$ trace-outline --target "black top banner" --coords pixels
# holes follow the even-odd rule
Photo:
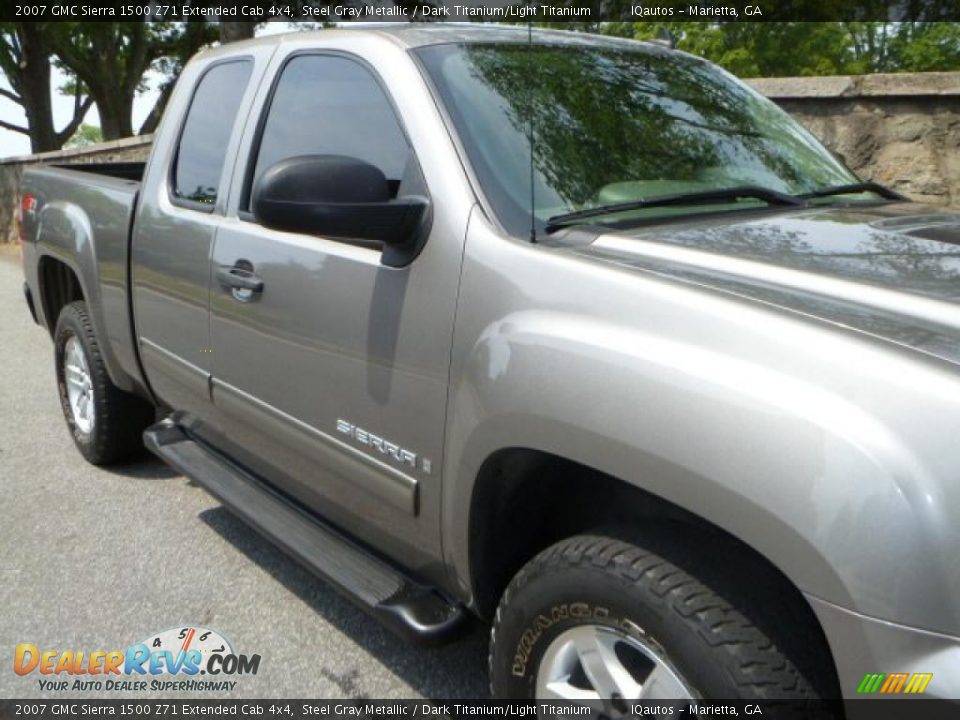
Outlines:
[[[587,23],[643,21],[664,22],[790,22],[803,21],[960,22],[960,0],[753,0],[746,2],[735,0],[599,0],[594,2],[545,0],[514,2],[507,0],[293,0],[154,0],[109,0],[78,2],[67,0],[5,0],[0,5],[0,21],[127,21],[141,19],[164,21],[209,20],[334,23],[356,21],[379,22],[558,22]]]

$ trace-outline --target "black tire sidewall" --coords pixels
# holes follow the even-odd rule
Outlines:
[[[712,657],[708,647],[678,613],[669,607],[667,600],[601,568],[583,567],[565,567],[539,574],[505,598],[496,624],[491,663],[492,685],[497,696],[512,699],[533,699],[538,669],[547,647],[564,631],[579,625],[597,625],[614,628],[659,651],[700,697],[735,699],[740,695],[739,688],[729,678],[716,657]]]
[[[113,384],[107,371],[84,303],[74,302],[64,307],[60,314],[54,334],[55,362],[59,398],[66,423],[77,448],[88,462],[98,465],[109,464],[128,455],[137,448],[133,444],[139,434],[138,428],[145,422],[136,412],[143,405],[139,400],[119,391]],[[91,379],[93,396],[94,427],[90,433],[83,433],[77,425],[70,407],[65,378],[65,346],[72,336],[78,340],[84,353]]]
[[[94,451],[96,433],[100,427],[99,416],[99,405],[102,401],[100,389],[97,382],[94,357],[74,307],[67,306],[61,314],[57,324],[54,340],[55,350],[55,363],[59,398],[64,417],[72,437],[77,446],[86,457]],[[72,337],[77,339],[83,349],[93,383],[94,425],[92,433],[85,433],[77,426],[70,404],[67,390],[65,372],[65,346]]]
[[[107,370],[86,306],[82,301],[74,301],[61,310],[54,332],[55,365],[60,403],[69,430],[76,446],[86,460],[95,465],[106,465],[129,459],[143,451],[142,432],[155,418],[155,409],[150,403],[135,395],[121,390],[114,385]],[[67,393],[65,373],[65,346],[71,337],[77,338],[86,358],[93,391],[94,426],[91,433],[84,433],[78,428],[71,409]]]

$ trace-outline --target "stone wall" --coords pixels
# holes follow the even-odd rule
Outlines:
[[[943,73],[887,74],[830,77],[757,79],[747,81],[756,89],[779,104],[830,148],[844,157],[849,167],[864,179],[876,180],[922,202],[960,206],[960,72]]]
[[[861,178],[887,184],[914,199],[934,204],[960,206],[960,72],[756,79],[746,82],[783,107],[825,143],[827,147],[843,156],[848,164]],[[105,143],[87,148],[0,160],[0,242],[16,241],[14,210],[22,167],[32,164],[144,160],[148,156],[152,135]]]
[[[16,205],[23,168],[38,164],[67,164],[101,162],[145,161],[149,154],[153,135],[135,137],[107,142],[82,148],[63,150],[33,155],[0,159],[0,243],[17,241],[16,214]]]

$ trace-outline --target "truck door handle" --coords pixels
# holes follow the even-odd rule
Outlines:
[[[238,261],[234,266],[219,266],[217,273],[218,281],[224,286],[229,288],[248,291],[254,293],[259,293],[263,291],[264,285],[262,279],[253,272],[252,267],[248,261]]]

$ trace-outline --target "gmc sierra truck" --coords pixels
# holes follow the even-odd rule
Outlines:
[[[886,187],[860,180],[785,113],[718,67],[661,45],[570,33],[499,27],[410,26],[293,33],[203,51],[182,73],[146,162],[30,168],[24,175],[20,208],[26,297],[35,320],[51,333],[62,412],[79,452],[94,465],[118,461],[145,447],[204,487],[245,520],[392,628],[427,642],[451,637],[471,614],[491,621],[490,679],[496,697],[600,701],[610,717],[628,712],[633,699],[850,697],[874,690],[878,674],[899,678],[902,693],[960,697],[960,213],[914,204]]]

